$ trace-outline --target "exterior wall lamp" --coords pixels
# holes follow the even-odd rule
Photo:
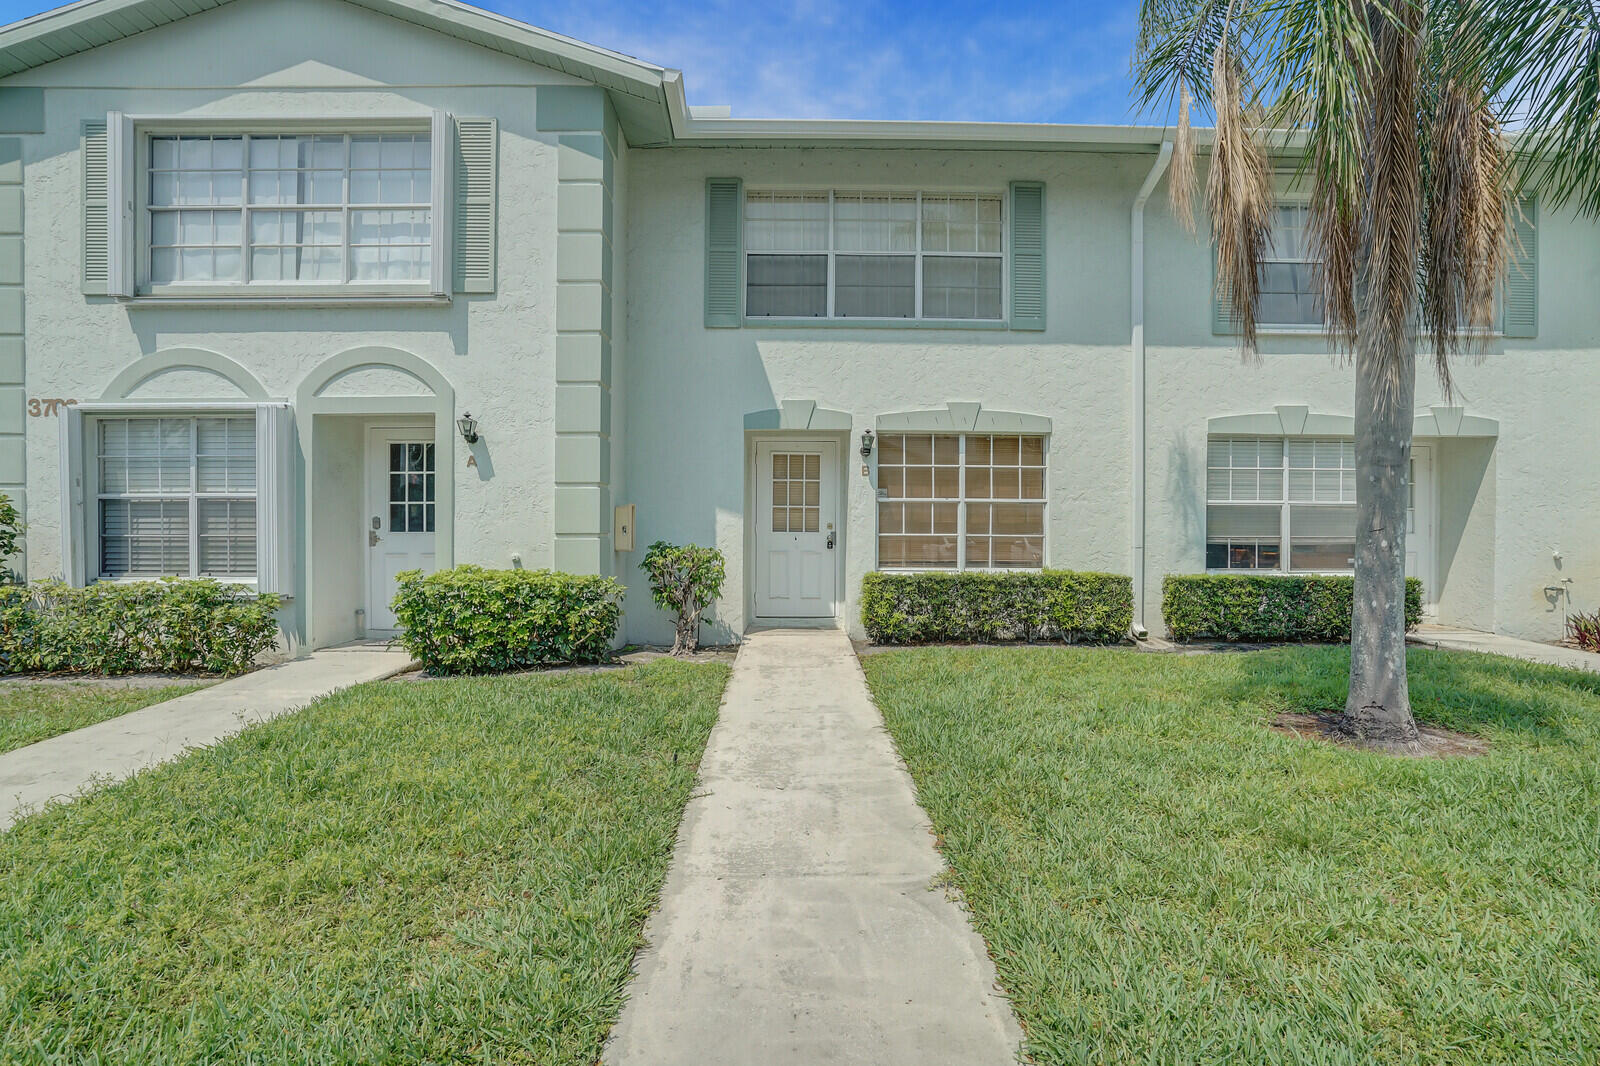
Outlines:
[[[480,438],[477,429],[478,423],[468,411],[457,421],[458,429],[463,440],[468,446],[477,443]]]
[[[863,431],[861,438],[860,453],[864,461],[869,459],[873,450],[874,440],[874,434],[871,428]]]

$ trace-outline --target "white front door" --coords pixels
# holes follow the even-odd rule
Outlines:
[[[379,633],[394,631],[398,625],[390,605],[396,592],[395,574],[410,569],[435,570],[435,446],[432,428],[425,426],[370,427],[367,442],[366,528],[363,533],[367,547],[367,630]]]
[[[1431,608],[1437,601],[1434,570],[1435,534],[1435,494],[1433,451],[1432,445],[1413,445],[1409,476],[1406,539],[1406,576],[1420,578],[1423,583],[1423,604]]]
[[[758,618],[825,618],[835,616],[839,543],[838,516],[838,445],[834,442],[805,443],[772,441],[757,443],[755,453],[756,512],[755,517],[755,612]]]

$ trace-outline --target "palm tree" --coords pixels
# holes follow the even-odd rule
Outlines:
[[[1418,737],[1408,694],[1405,643],[1405,517],[1418,351],[1431,352],[1434,371],[1448,396],[1452,358],[1470,350],[1490,327],[1509,255],[1509,197],[1525,184],[1560,203],[1573,196],[1586,210],[1600,210],[1600,24],[1586,0],[1144,0],[1134,70],[1143,107],[1179,105],[1170,183],[1174,214],[1193,230],[1197,147],[1188,119],[1192,100],[1215,116],[1206,193],[1220,294],[1230,304],[1247,358],[1255,356],[1260,267],[1270,248],[1274,159],[1291,159],[1310,189],[1310,230],[1321,259],[1325,333],[1337,354],[1353,363],[1357,525],[1349,689],[1338,731],[1373,747],[1415,751]],[[1503,127],[1516,120],[1532,153],[1512,155]]]

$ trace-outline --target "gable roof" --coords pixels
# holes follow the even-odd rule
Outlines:
[[[348,3],[585,80],[606,89],[630,146],[828,146],[1153,152],[1167,133],[1163,127],[1074,125],[1036,123],[746,119],[729,118],[708,109],[693,114],[686,103],[681,72],[582,42],[455,0],[341,0]],[[82,0],[0,27],[0,79],[222,6],[235,0]]]
[[[667,85],[682,81],[679,73],[453,0],[344,0],[355,5],[588,81],[608,91],[631,142],[646,142],[670,137]],[[0,28],[0,77],[9,76],[225,5],[233,0],[80,0]]]

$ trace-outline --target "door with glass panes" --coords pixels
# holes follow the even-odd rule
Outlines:
[[[391,604],[396,591],[395,574],[416,568],[431,573],[435,568],[436,486],[436,447],[431,426],[374,426],[368,431],[366,528],[363,532],[367,555],[367,628],[369,632],[393,632],[398,625]]]
[[[782,442],[758,442],[755,451],[756,506],[755,520],[756,560],[755,615],[768,618],[827,618],[835,615],[838,583],[837,550],[838,445],[833,442]]]

